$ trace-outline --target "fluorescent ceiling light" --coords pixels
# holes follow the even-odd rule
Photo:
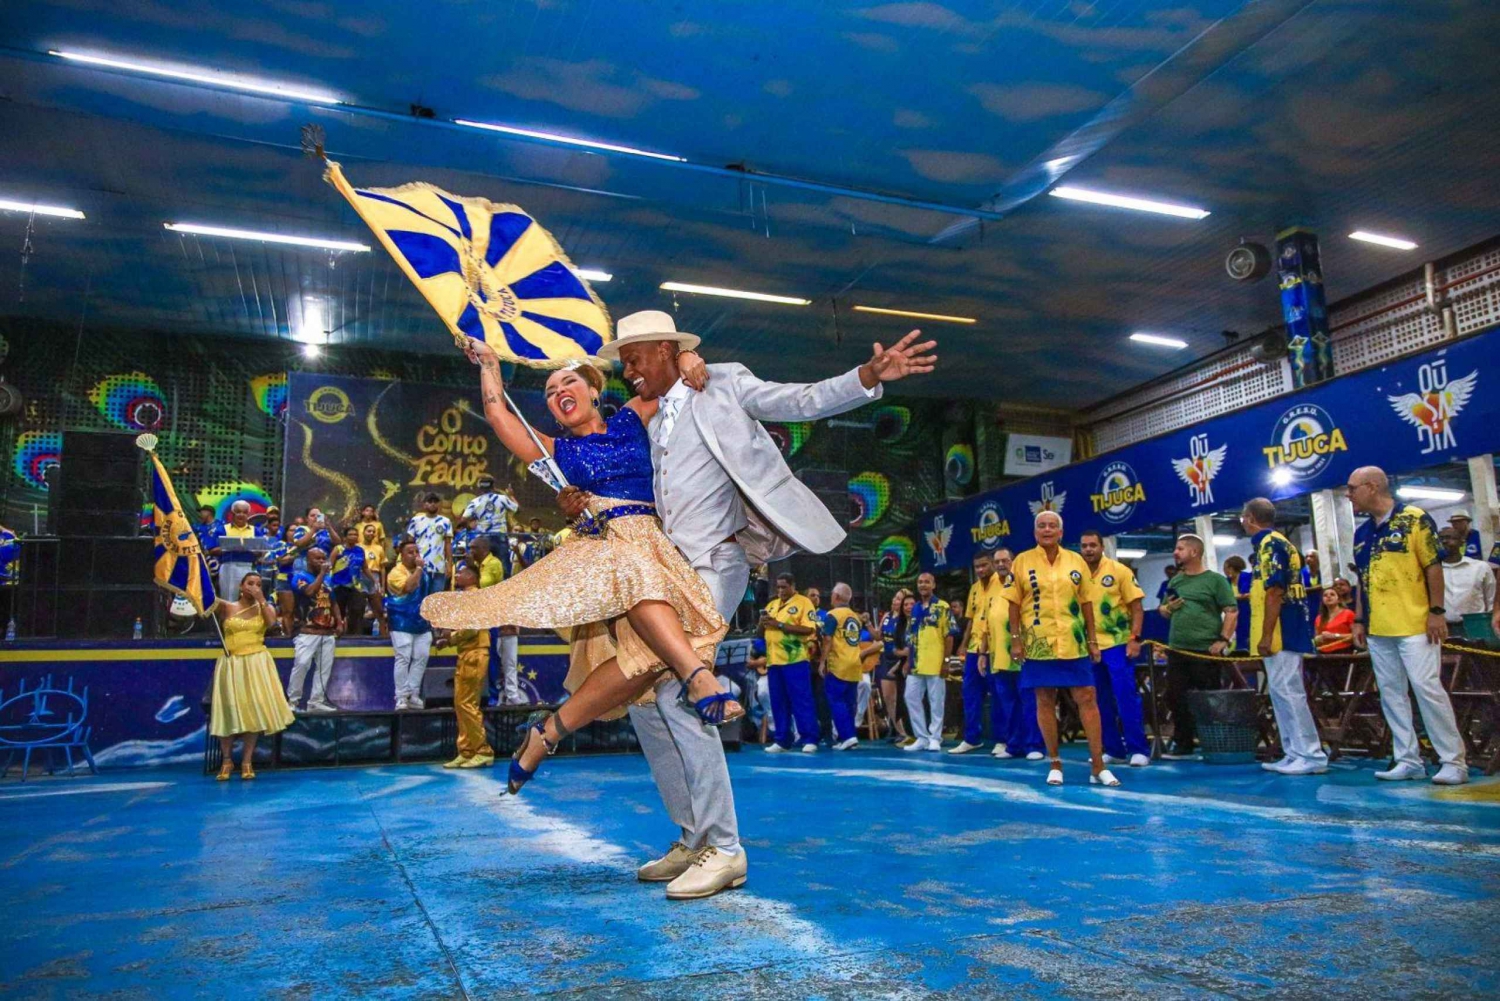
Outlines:
[[[648,151],[635,148],[556,134],[501,125],[461,119],[456,119],[455,124],[468,127],[594,149],[676,162],[685,162],[685,157]]]
[[[1212,539],[1215,546],[1231,546],[1239,541],[1236,537],[1227,535],[1214,534]]]
[[[1192,219],[1206,218],[1211,212],[1199,208],[1122,195],[1100,192],[1063,184],[1050,190],[1049,195],[1066,199]]]
[[[581,277],[590,281],[603,283],[611,281],[614,276],[610,273],[595,269],[577,269],[577,274]]]
[[[177,68],[160,64],[139,62],[65,51],[49,50],[50,55],[75,62],[172,79],[207,84],[234,90],[304,101],[310,103],[335,105],[345,103],[332,94],[304,89],[299,86],[245,78],[204,68]]]
[[[800,306],[810,305],[811,301],[807,299],[746,291],[676,282],[665,282],[660,285],[661,290],[735,298]]]
[[[1115,555],[1117,559],[1135,559],[1144,558],[1147,554],[1147,550],[1143,549],[1125,548],[1117,548]]]
[[[1188,347],[1188,343],[1180,339],[1145,333],[1137,332],[1131,334],[1129,339],[1134,342],[1175,349],[1182,349]]]
[[[4,210],[31,213],[42,215],[73,219],[85,219],[84,213],[78,210],[70,208],[18,201],[7,199],[0,199],[0,210]]]
[[[950,315],[882,308],[860,305],[855,305],[853,311],[892,316],[904,317],[962,324],[973,324],[978,321],[974,318]]]
[[[367,245],[352,242],[254,231],[187,223],[164,223],[164,229],[176,232],[204,236],[212,236],[335,250],[357,252],[368,252],[372,249]]]
[[[1285,486],[1290,484],[1294,478],[1291,470],[1283,466],[1275,468],[1270,475],[1270,479],[1273,484],[1279,486]]]
[[[1402,238],[1371,233],[1366,231],[1358,230],[1348,235],[1350,239],[1405,251],[1416,249],[1419,244]]]
[[[1407,500],[1420,499],[1456,503],[1461,501],[1467,496],[1464,491],[1451,489],[1415,486],[1402,486],[1396,492],[1399,497]]]

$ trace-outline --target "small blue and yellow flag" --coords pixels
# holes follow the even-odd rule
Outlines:
[[[197,536],[183,511],[167,471],[154,451],[155,435],[141,435],[136,441],[150,456],[153,464],[152,477],[153,515],[155,528],[154,577],[157,585],[186,599],[201,616],[211,609],[217,601],[215,586]]]
[[[468,336],[485,341],[501,358],[535,367],[553,368],[596,355],[601,345],[614,337],[606,307],[576,270],[550,233],[518,206],[456,196],[425,183],[410,183],[393,189],[351,187],[336,162],[328,161],[325,178],[345,197],[447,325],[461,348]]]

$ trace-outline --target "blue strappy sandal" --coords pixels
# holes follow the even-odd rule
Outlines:
[[[533,735],[543,743],[547,756],[553,755],[562,741],[573,733],[561,721],[555,713],[550,715],[559,734],[559,738],[556,743],[549,741],[545,735],[545,728],[549,713],[538,712],[533,714],[516,729],[525,734],[525,738],[511,757],[508,774],[507,791],[509,795],[518,795],[521,788],[535,777],[535,770],[527,770],[519,764],[520,759],[528,747]]]
[[[738,704],[738,700],[728,693],[720,692],[696,701],[691,701],[688,694],[690,683],[697,674],[711,669],[707,667],[699,667],[682,682],[679,701],[693,709],[704,724],[717,727],[742,719],[746,715],[742,706],[737,713],[727,714],[726,705],[730,703]]]

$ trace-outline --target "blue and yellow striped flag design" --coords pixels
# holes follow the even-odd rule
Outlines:
[[[154,452],[149,452],[153,464],[152,479],[153,514],[155,529],[154,576],[158,586],[182,596],[189,601],[201,616],[217,602],[216,589],[198,540],[182,509],[166,469]]]
[[[580,276],[550,233],[518,206],[453,195],[423,182],[392,188],[353,188],[336,162],[328,161],[325,177],[344,196],[447,325],[461,347],[466,337],[482,338],[501,358],[535,367],[551,368],[596,355],[600,346],[613,338],[611,321],[604,304]]]

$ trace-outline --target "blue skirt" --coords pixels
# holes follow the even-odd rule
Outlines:
[[[1022,689],[1051,688],[1092,687],[1094,683],[1093,665],[1088,656],[1076,659],[1058,660],[1027,660],[1022,664],[1020,685]]]

